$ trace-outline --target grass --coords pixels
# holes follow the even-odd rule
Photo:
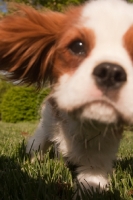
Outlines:
[[[28,156],[25,155],[25,144],[24,140],[35,130],[37,123],[19,123],[15,124],[7,123],[0,122],[0,200],[71,200],[74,194],[72,176],[68,168],[67,168],[62,160],[57,160],[53,155],[53,151],[50,149],[44,158],[44,162],[40,162],[36,157],[35,163],[30,163]],[[118,159],[114,166],[113,174],[109,190],[100,194],[99,191],[95,192],[90,192],[86,191],[84,196],[83,192],[78,186],[78,190],[83,194],[83,200],[120,200],[129,200],[133,199],[133,134],[132,130],[127,128],[124,134],[124,138],[121,143],[118,155]],[[77,200],[81,199],[78,196],[76,199]]]

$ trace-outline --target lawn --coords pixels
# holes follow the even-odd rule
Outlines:
[[[36,157],[35,163],[30,163],[28,156],[25,155],[25,141],[30,134],[35,130],[37,123],[26,123],[26,122],[14,124],[0,122],[0,200],[71,200],[74,193],[73,187],[72,176],[69,170],[62,161],[55,158],[52,150],[49,150],[44,158],[44,162],[40,162]],[[113,177],[111,178],[111,182],[110,187],[108,191],[101,194],[97,191],[96,193],[92,192],[86,192],[82,199],[85,200],[92,199],[105,200],[128,200],[133,199],[133,133],[131,129],[127,128],[124,133],[124,137],[121,143],[118,155],[118,159],[116,163],[114,163]],[[82,192],[79,186],[78,189],[82,194]],[[78,196],[76,200],[80,199]]]

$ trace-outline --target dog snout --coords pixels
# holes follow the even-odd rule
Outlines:
[[[93,75],[97,85],[104,88],[118,88],[122,86],[125,81],[126,83],[127,77],[125,70],[120,66],[116,64],[110,63],[102,63],[98,65],[94,68],[93,73]]]

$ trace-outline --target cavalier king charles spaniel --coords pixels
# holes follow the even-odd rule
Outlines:
[[[42,107],[42,117],[35,133],[30,139],[27,145],[27,151],[33,155],[33,152],[39,149],[41,155],[46,153],[49,146],[54,143],[62,154],[66,161],[76,166],[77,180],[88,189],[92,187],[95,189],[100,186],[101,190],[106,188],[108,181],[108,174],[112,172],[113,161],[116,157],[122,135],[124,124],[133,124],[133,5],[123,0],[92,0],[82,5],[69,8],[62,13],[50,11],[46,11],[41,13],[29,7],[23,6],[14,14],[4,17],[0,22],[0,70],[5,70],[8,80],[16,81],[30,85],[32,84],[40,88],[49,80],[51,87],[51,92],[45,103]]]

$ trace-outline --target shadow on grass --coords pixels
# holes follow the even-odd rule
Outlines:
[[[29,174],[25,171],[20,166],[13,158],[9,158],[1,155],[0,160],[0,199],[3,200],[71,200],[72,198],[72,192],[67,190],[67,187],[64,186],[60,183],[56,183],[54,182],[50,184],[45,182],[44,177],[38,176],[35,178],[31,178]],[[112,200],[121,200],[119,191],[114,191],[113,193],[111,192],[104,192],[103,194],[90,192],[92,193],[81,194],[83,196],[82,200]],[[80,197],[77,197],[76,200],[80,200]]]
[[[74,195],[72,189],[68,183],[67,185],[67,178],[65,183],[64,181],[63,183],[62,179],[54,180],[53,181],[49,180],[48,175],[48,174],[45,167],[43,168],[44,164],[45,165],[49,163],[41,163],[31,164],[27,159],[25,153],[25,146],[24,142],[18,147],[17,152],[17,154],[11,157],[7,157],[3,155],[1,156],[0,157],[0,200],[72,200],[72,196]],[[82,193],[82,200],[124,200],[120,197],[120,193],[119,191],[114,189],[113,192],[109,191],[101,193],[97,191],[98,192],[90,191],[92,192],[85,191],[85,194],[79,186],[78,188],[78,192]],[[54,159],[53,149],[49,154],[50,158]],[[76,200],[81,200],[81,199],[78,195],[75,199]],[[121,161],[121,165],[124,166],[124,161]]]
[[[60,200],[71,199],[69,190],[68,192],[67,190],[67,186],[66,186],[59,182],[47,183],[45,181],[45,177],[39,175],[39,173],[37,174],[35,178],[31,178],[29,173],[25,171],[27,170],[25,165],[25,169],[18,164],[14,159],[3,156],[1,156],[0,159],[0,200]]]
[[[118,160],[118,162],[117,160],[115,164],[116,168],[118,166],[120,166],[121,170],[123,171],[127,170],[125,171],[130,171],[131,176],[133,176],[133,157],[132,156],[128,156],[130,157],[126,157]]]

